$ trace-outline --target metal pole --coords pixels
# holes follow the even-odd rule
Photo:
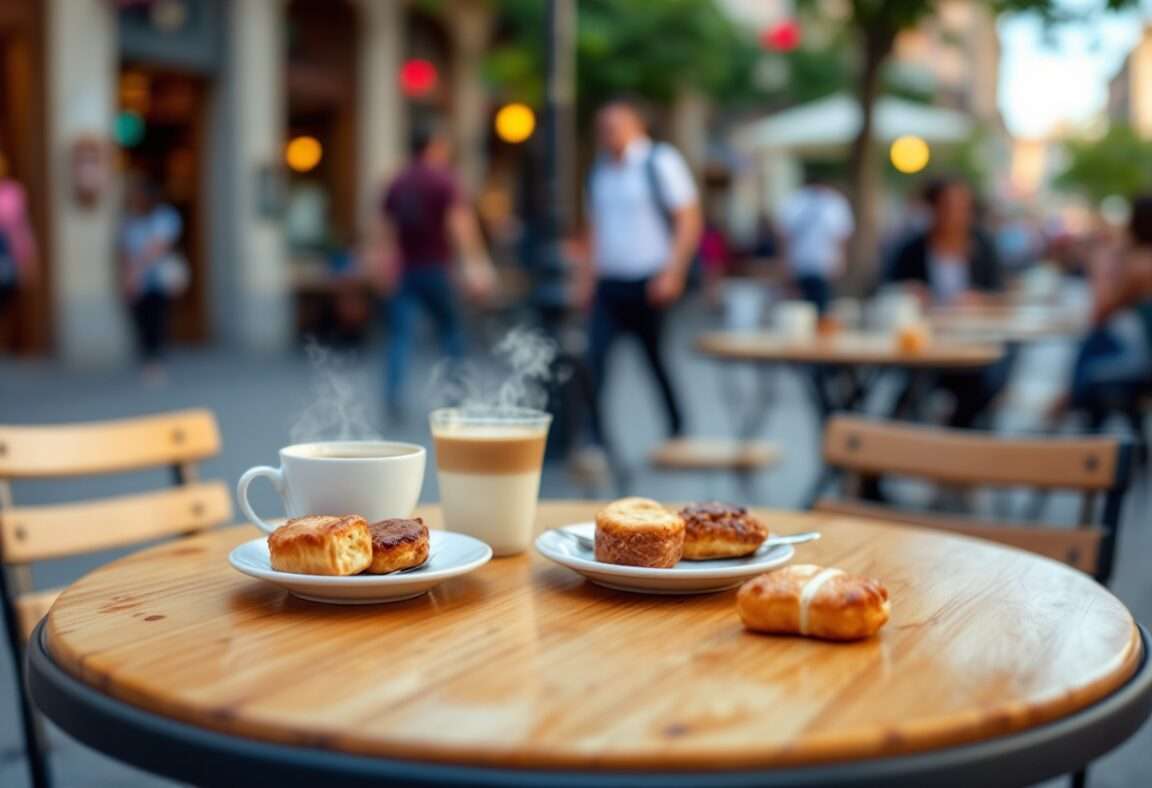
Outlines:
[[[541,259],[537,263],[534,299],[546,329],[552,334],[556,331],[567,306],[567,263],[563,255],[562,242],[571,220],[570,202],[573,194],[574,148],[573,128],[575,95],[575,55],[576,9],[575,0],[548,0],[547,25],[549,41],[546,68],[546,103],[543,121],[545,194],[547,203],[544,213],[542,230],[543,238]]]

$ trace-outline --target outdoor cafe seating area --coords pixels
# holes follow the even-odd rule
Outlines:
[[[253,468],[240,483],[240,505],[251,524],[237,525],[230,480],[203,477],[198,468],[231,440],[210,410],[184,410],[102,422],[0,427],[1,521],[7,645],[20,666],[27,691],[16,697],[33,784],[50,785],[52,751],[43,734],[46,719],[87,746],[141,769],[192,784],[507,785],[1024,785],[1062,776],[1086,785],[1093,762],[1131,737],[1152,712],[1148,632],[1108,589],[1128,529],[1144,525],[1130,498],[1147,482],[1139,434],[956,429],[927,421],[902,392],[931,392],[935,373],[997,364],[1013,349],[1070,332],[1064,312],[1008,308],[924,316],[926,342],[910,345],[902,331],[819,327],[808,334],[778,323],[700,333],[691,349],[726,394],[728,434],[691,435],[637,456],[676,491],[676,478],[703,479],[730,504],[665,499],[632,525],[685,521],[684,549],[667,564],[625,565],[641,543],[614,531],[646,492],[644,474],[628,478],[623,501],[534,498],[526,510],[518,473],[538,482],[544,432],[534,449],[484,414],[476,441],[467,437],[472,413],[436,411],[426,441],[318,444],[281,450],[281,468]],[[408,518],[429,536],[421,563],[389,574],[321,577],[278,569],[272,534],[327,512],[333,489],[366,517]],[[804,488],[786,496],[771,481],[799,448],[762,439],[780,375],[791,375],[810,400],[820,469]],[[164,469],[171,484],[128,495],[47,505],[21,503],[22,485],[126,473],[145,468]],[[732,524],[764,530],[744,557],[690,560],[691,520],[703,514],[710,539]],[[31,572],[38,563],[111,548],[128,553],[61,588],[37,588]],[[289,525],[249,506],[248,485],[263,473],[283,497]],[[415,500],[426,457],[439,474],[442,504]],[[843,618],[878,588],[884,601],[865,631]],[[937,492],[912,506],[904,488],[917,483]],[[794,591],[781,590],[788,572],[804,577]],[[814,592],[809,572],[831,573]]]

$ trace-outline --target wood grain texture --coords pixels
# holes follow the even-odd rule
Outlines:
[[[231,490],[222,482],[202,482],[158,491],[71,504],[19,507],[4,510],[0,516],[0,556],[5,563],[31,562],[64,557],[199,531],[228,522],[232,517]]]
[[[901,351],[892,337],[847,332],[830,337],[818,337],[804,341],[787,340],[769,333],[711,332],[701,336],[695,345],[699,352],[721,360],[750,362],[881,366],[909,368],[956,369],[976,369],[992,365],[1002,358],[1005,349],[999,344],[941,341],[932,342],[917,352]]]
[[[734,591],[699,597],[651,597],[604,590],[536,555],[497,559],[472,575],[451,580],[421,599],[367,608],[311,604],[230,570],[225,559],[231,546],[259,535],[251,526],[211,532],[122,559],[85,577],[62,594],[47,618],[48,647],[61,666],[100,691],[167,716],[238,735],[358,753],[478,764],[665,769],[762,767],[915,752],[1019,731],[1079,710],[1124,683],[1137,667],[1141,647],[1131,615],[1115,597],[1084,575],[1055,562],[976,540],[826,515],[759,512],[777,533],[820,528],[825,539],[801,548],[797,558],[882,578],[891,592],[894,617],[875,639],[847,645],[746,633],[735,612]],[[539,527],[592,519],[597,503],[541,504]],[[436,526],[440,514],[430,508],[420,513]]]
[[[1075,528],[1039,527],[1033,524],[990,523],[925,512],[907,512],[883,505],[858,501],[820,500],[813,508],[819,512],[930,528],[987,540],[1029,551],[1067,564],[1088,574],[1094,574],[1098,569],[1097,563],[1104,531],[1099,527]]]
[[[733,470],[737,471],[762,469],[773,464],[779,459],[779,453],[773,445],[763,441],[740,441],[731,439],[679,438],[667,441],[651,452],[649,460],[652,465],[667,470]]]
[[[968,430],[954,430],[838,415],[830,420],[825,430],[823,453],[826,462],[836,468],[866,473],[904,475],[948,483],[1053,488],[1087,491],[1105,491],[1115,486],[1119,441],[1109,436],[1074,438],[1011,438]]]
[[[25,478],[70,476],[119,472],[204,459],[218,453],[220,438],[214,415],[209,410],[193,409],[122,420],[54,425],[0,425],[0,478]]]

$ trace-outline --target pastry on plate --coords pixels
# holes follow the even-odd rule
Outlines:
[[[744,507],[716,502],[690,504],[681,509],[679,513],[685,524],[685,534],[683,558],[693,560],[741,557],[754,553],[768,536],[768,529]]]
[[[367,525],[371,535],[372,557],[371,565],[366,571],[370,574],[383,574],[419,566],[427,561],[429,554],[429,533],[427,527],[420,518],[411,519],[395,518]]]
[[[595,558],[601,562],[642,567],[670,568],[680,560],[684,544],[685,527],[682,517],[650,499],[631,497],[614,501],[597,514],[595,533]]]
[[[372,539],[365,519],[357,515],[338,516],[314,515],[289,520],[267,538],[272,569],[279,571],[303,574],[326,575],[352,575],[364,571],[372,562]]]
[[[738,612],[746,628],[753,631],[780,634],[797,634],[831,640],[854,640],[871,637],[889,620],[890,606],[887,589],[877,580],[848,574],[839,569],[808,565],[791,565],[757,577],[745,583],[737,594]]]

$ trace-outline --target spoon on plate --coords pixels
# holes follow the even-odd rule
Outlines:
[[[809,531],[794,534],[773,536],[766,539],[757,550],[756,553],[761,553],[779,545],[794,544],[801,544],[821,539],[821,533],[817,531]],[[590,551],[594,551],[595,547],[594,539],[564,528],[559,528],[554,531],[575,542],[581,548]]]

